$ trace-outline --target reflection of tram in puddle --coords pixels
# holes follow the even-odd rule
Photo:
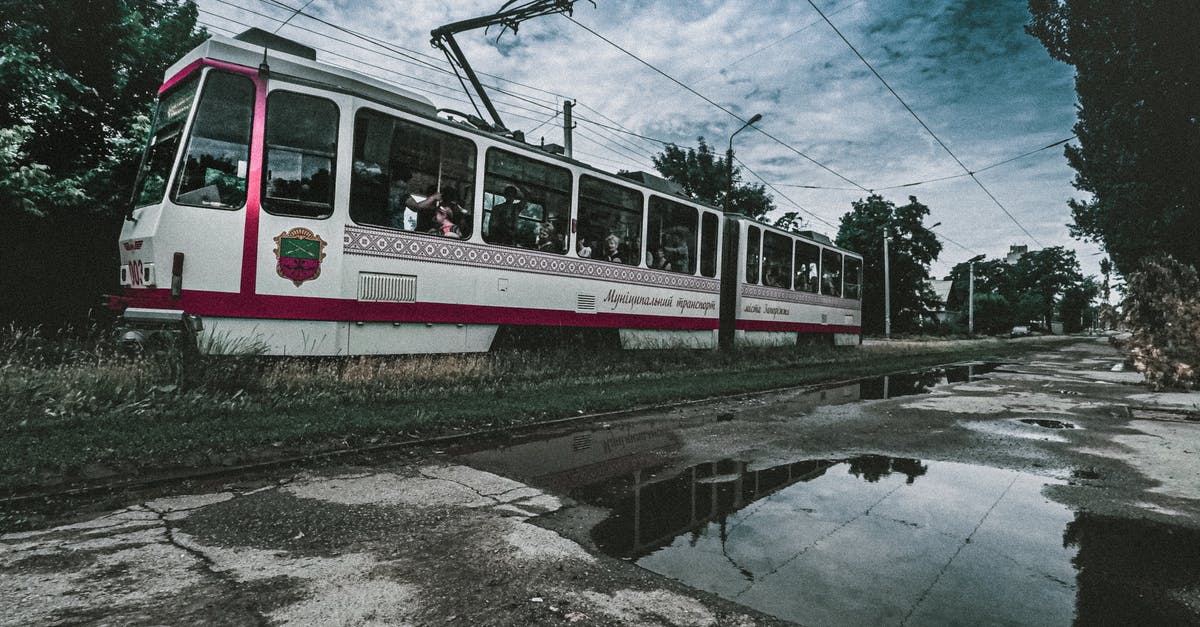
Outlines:
[[[519,479],[549,490],[568,491],[636,473],[650,476],[667,467],[681,447],[685,436],[683,431],[695,426],[725,419],[721,417],[707,416],[620,420],[601,426],[522,439],[518,437],[508,444],[499,447],[493,442],[481,442],[457,447],[450,452],[470,465],[503,475]],[[805,414],[818,407],[848,403],[860,400],[859,383],[799,392],[783,398],[790,414]]]

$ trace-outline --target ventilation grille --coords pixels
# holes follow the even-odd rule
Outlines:
[[[576,313],[596,313],[596,296],[587,294],[578,294],[577,297]]]
[[[358,300],[364,302],[416,302],[416,276],[372,273],[359,273]]]

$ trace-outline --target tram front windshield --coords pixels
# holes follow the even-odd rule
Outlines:
[[[133,196],[135,207],[161,202],[166,190],[166,182],[179,146],[184,125],[193,105],[195,93],[199,83],[199,76],[193,76],[160,97],[150,138],[137,179]]]

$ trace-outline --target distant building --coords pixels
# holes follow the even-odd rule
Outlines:
[[[1027,245],[1010,245],[1010,249],[1005,259],[1005,263],[1009,265],[1015,265],[1022,256],[1029,252]]]
[[[957,313],[948,311],[948,304],[953,286],[953,281],[949,280],[931,280],[930,284],[938,299],[937,309],[928,312],[937,322],[946,322]]]

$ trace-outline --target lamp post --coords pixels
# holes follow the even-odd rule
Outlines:
[[[976,262],[982,260],[985,255],[981,254],[968,260],[969,266],[969,292],[968,301],[969,317],[968,336],[973,338],[974,332],[974,306],[973,302],[974,284],[974,274],[973,269]]]
[[[733,140],[736,135],[746,128],[756,123],[762,119],[762,114],[755,114],[744,124],[730,136],[726,155],[727,185],[726,196],[724,206],[726,212],[731,211],[730,199],[733,187]]]

